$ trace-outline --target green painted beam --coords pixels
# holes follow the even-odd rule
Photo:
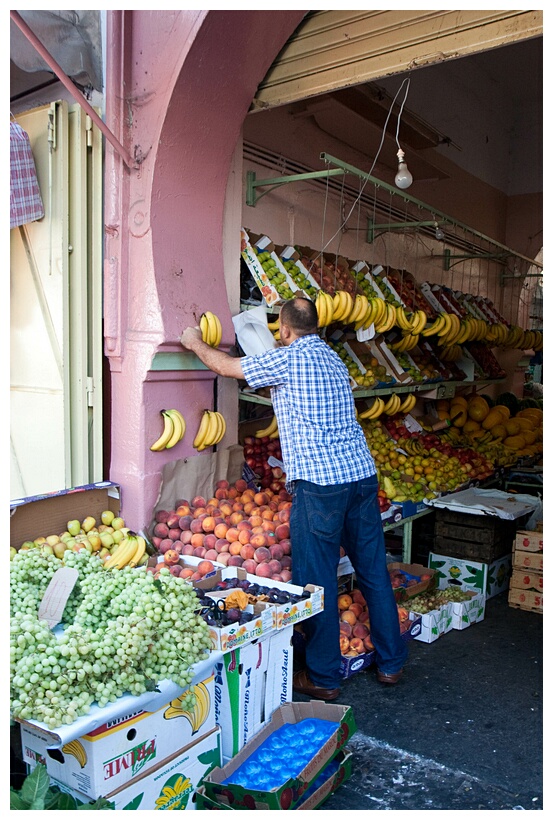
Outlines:
[[[169,371],[167,370],[181,371],[208,370],[208,368],[200,361],[196,355],[190,352],[183,351],[181,352],[169,352],[165,353],[161,352],[156,353],[152,362],[151,371]]]

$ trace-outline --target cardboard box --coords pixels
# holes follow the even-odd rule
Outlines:
[[[527,590],[533,590],[543,594],[543,573],[536,571],[529,571],[517,569],[513,569],[509,587],[512,588]]]
[[[420,580],[416,583],[410,586],[402,586],[394,588],[396,602],[400,603],[405,600],[412,598],[428,590],[436,589],[438,581],[436,570],[419,564],[409,564],[398,562],[390,562],[388,565],[388,572],[398,570],[403,573],[408,577],[415,578],[419,578],[423,574],[432,576],[430,579]]]
[[[221,731],[218,727],[195,743],[180,751],[172,757],[162,761],[154,768],[126,782],[118,789],[104,796],[113,803],[115,810],[193,810],[197,808],[194,795],[203,778],[212,769],[221,765]],[[87,803],[87,796],[52,778],[52,783],[82,802]]]
[[[376,660],[376,654],[374,651],[362,654],[356,657],[350,657],[342,656],[340,670],[341,677],[346,679],[359,672],[371,666]],[[419,616],[409,620],[409,628],[401,634],[402,639],[406,642],[415,638],[421,633],[422,625],[422,618]]]
[[[430,643],[435,641],[440,637],[453,629],[452,604],[449,602],[438,609],[427,613],[422,613],[410,612],[409,616],[411,620],[421,619],[419,635],[413,636],[415,640],[426,643]]]
[[[222,730],[222,759],[232,759],[244,746],[266,723],[275,709],[292,699],[293,648],[291,644],[293,626],[224,654],[215,664],[215,720]]]
[[[452,629],[457,630],[461,630],[466,628],[475,623],[482,621],[485,615],[485,609],[486,599],[483,593],[471,592],[471,599],[467,601],[451,602],[452,624]]]
[[[324,609],[324,588],[310,583],[304,587],[292,584],[249,574],[241,567],[226,567],[214,573],[210,573],[205,582],[197,582],[197,586],[201,587],[213,597],[216,593],[215,588],[219,582],[232,578],[237,578],[241,580],[247,580],[253,583],[283,590],[295,595],[300,595],[309,591],[309,596],[298,601],[279,604],[275,603],[267,604],[272,608],[273,618],[273,628],[277,630],[285,628],[315,615]]]
[[[100,515],[105,510],[112,510],[117,517],[119,515],[121,498],[119,485],[108,481],[103,481],[54,492],[10,501],[10,543],[17,548],[26,540],[33,540],[41,536],[58,535],[66,530],[68,521],[74,519],[82,520],[88,516],[93,516],[100,523]]]
[[[284,267],[275,249],[275,245],[268,236],[249,235],[243,227],[241,233],[241,255],[259,288],[267,306],[275,305],[284,301],[277,289],[270,281],[255,250],[268,253],[270,258],[279,272],[284,278],[285,285],[294,293],[300,290]]]
[[[465,590],[473,590],[484,593],[488,599],[508,589],[511,572],[512,560],[511,554],[506,555],[501,558],[489,563],[465,560],[436,554],[431,552],[429,556],[429,566],[437,571],[438,588],[445,589],[449,586],[453,585]]]
[[[525,610],[543,614],[543,595],[531,590],[524,590],[511,587],[508,594],[508,600],[509,606]]]
[[[205,794],[212,800],[241,808],[260,810],[271,810],[294,809],[303,795],[316,779],[324,767],[343,749],[350,736],[355,732],[356,728],[353,712],[350,706],[313,701],[305,703],[288,703],[275,710],[269,722],[228,764],[221,768],[214,768],[204,779]],[[302,769],[296,777],[287,779],[282,785],[269,791],[248,789],[242,786],[225,782],[271,735],[286,724],[295,724],[307,718],[321,719],[335,723],[336,729],[315,755]]]
[[[52,749],[52,735],[29,723],[21,724],[21,737],[23,760],[32,768],[39,762],[45,762],[50,777],[93,799],[111,793],[131,779],[148,770],[215,729],[214,676],[210,676],[197,685],[199,694],[198,711],[189,716],[186,712],[178,716],[179,698],[174,699],[155,712],[140,710],[123,715],[64,745],[59,749]]]
[[[345,782],[351,777],[352,765],[352,752],[346,748],[340,752],[336,756],[321,772],[306,792],[302,796],[295,806],[295,810],[311,810],[318,809],[330,795],[334,793],[340,785]],[[239,810],[244,807],[220,803],[206,796],[205,786],[200,786],[196,792],[195,798],[198,809]]]
[[[516,569],[531,570],[543,572],[543,552],[531,552],[523,550],[515,549],[512,557],[513,571]]]
[[[531,551],[532,552],[543,551],[543,532],[523,530],[518,530],[516,533],[515,544],[515,548],[519,550]]]

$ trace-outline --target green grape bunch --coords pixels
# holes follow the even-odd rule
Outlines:
[[[29,555],[34,549],[19,554],[11,561],[10,580],[12,607],[10,627],[10,661],[11,713],[14,718],[43,722],[49,729],[70,724],[89,711],[93,702],[102,708],[126,694],[139,695],[153,689],[163,680],[170,680],[186,690],[193,679],[193,665],[204,659],[211,646],[208,625],[201,616],[198,598],[191,583],[162,569],[157,578],[144,567],[123,569],[112,573],[103,572],[101,561],[86,551],[64,555],[64,562],[52,556]],[[54,573],[65,561],[79,571],[78,581],[65,607],[62,626],[51,631],[48,623],[37,618],[40,600]]]

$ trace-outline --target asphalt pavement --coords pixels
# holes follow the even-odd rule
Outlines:
[[[402,680],[392,687],[377,683],[374,666],[344,679],[339,703],[352,705],[358,729],[347,746],[352,750],[352,776],[320,807],[329,810],[504,810],[543,810],[543,615],[509,607],[506,591],[487,600],[484,620],[463,630],[452,630],[429,644],[415,640],[409,641],[409,657]],[[293,700],[304,701],[309,699],[294,693]]]

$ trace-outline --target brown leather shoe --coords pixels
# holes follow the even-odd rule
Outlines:
[[[396,673],[385,673],[377,669],[377,678],[378,682],[385,684],[395,684],[401,679],[403,672],[403,668]]]
[[[306,670],[302,669],[295,673],[293,677],[293,687],[294,691],[300,694],[306,695],[312,698],[332,701],[339,697],[341,691],[340,688],[328,689],[316,686],[310,679]]]

